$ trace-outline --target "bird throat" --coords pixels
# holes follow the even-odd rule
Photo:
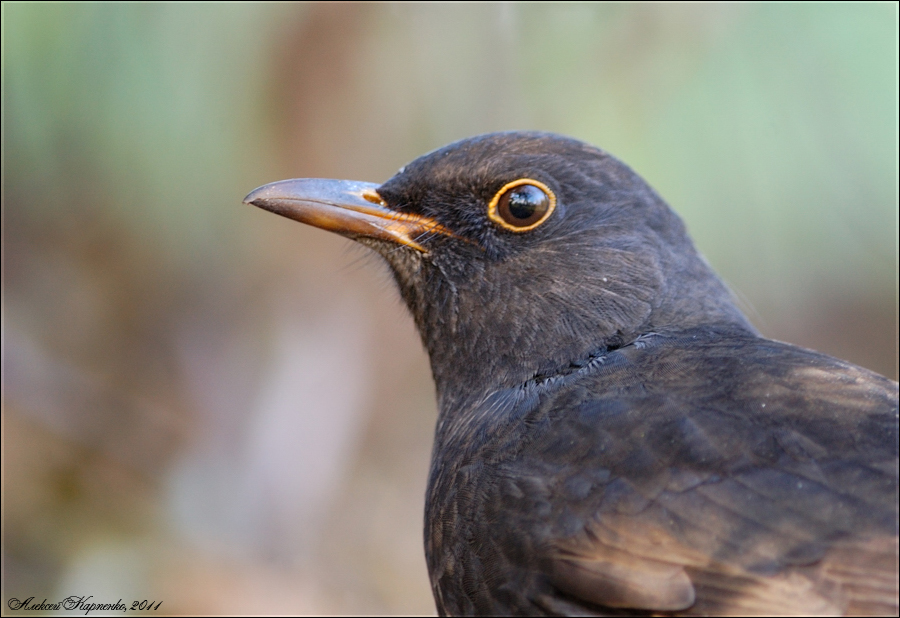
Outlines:
[[[413,316],[430,359],[441,409],[460,407],[496,391],[520,386],[528,382],[563,374],[588,363],[598,355],[630,343],[646,332],[652,306],[637,295],[630,296],[628,307],[619,307],[601,297],[591,302],[573,301],[562,296],[550,286],[513,284],[514,290],[498,286],[484,273],[476,273],[464,280],[451,277],[425,260],[415,269],[393,270],[403,297]],[[593,292],[588,285],[582,293],[585,297]]]

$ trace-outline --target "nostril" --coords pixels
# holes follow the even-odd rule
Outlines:
[[[386,204],[379,194],[375,190],[367,189],[361,192],[361,197],[367,201],[382,206],[386,206]]]

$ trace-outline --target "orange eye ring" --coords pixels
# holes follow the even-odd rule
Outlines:
[[[488,208],[488,217],[503,228],[513,232],[520,233],[535,229],[546,221],[555,209],[556,203],[556,197],[552,190],[545,184],[532,179],[522,178],[506,184],[497,192],[490,202]],[[530,187],[539,191],[521,190],[516,190],[520,187]]]

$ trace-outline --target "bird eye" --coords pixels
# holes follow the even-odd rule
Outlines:
[[[535,228],[544,222],[554,210],[556,201],[555,196],[551,190],[541,182],[530,179],[520,179],[504,185],[490,202],[488,212],[489,218],[506,229],[516,232],[524,232]]]

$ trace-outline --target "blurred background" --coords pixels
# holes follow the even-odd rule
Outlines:
[[[422,549],[422,512],[435,409],[428,361],[383,264],[350,241],[240,204],[257,185],[289,177],[330,177],[382,182],[405,162],[451,141],[490,130],[533,129],[562,132],[609,150],[644,176],[686,221],[700,249],[741,298],[747,312],[765,335],[838,355],[896,379],[898,371],[898,12],[896,4],[738,5],[27,4],[3,3],[3,295],[2,299],[3,611],[9,598],[93,595],[95,602],[164,601],[157,613],[434,613]]]

